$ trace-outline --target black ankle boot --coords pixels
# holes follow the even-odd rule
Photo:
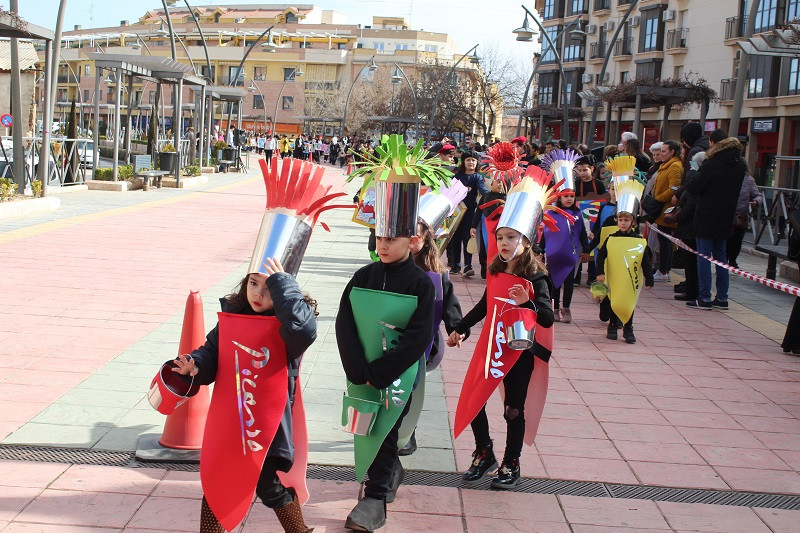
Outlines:
[[[472,453],[473,461],[471,467],[463,474],[462,479],[468,483],[476,483],[483,479],[489,471],[497,467],[497,462],[491,447],[479,449]]]
[[[623,329],[623,337],[625,341],[629,344],[636,344],[636,338],[634,334],[632,326],[624,326]]]
[[[417,450],[417,445],[415,435],[415,430],[411,436],[407,444],[397,452],[399,456],[408,456],[413,454]]]
[[[345,528],[355,531],[367,531],[371,532],[384,526],[386,522],[386,501],[365,497],[358,502],[347,518],[345,524]]]
[[[617,340],[618,336],[616,324],[612,324],[614,323],[608,325],[606,338],[612,340]]]
[[[508,460],[504,458],[503,462],[498,471],[498,475],[492,480],[491,485],[494,488],[505,490],[509,490],[514,488],[519,484],[521,479],[520,470],[519,459]]]

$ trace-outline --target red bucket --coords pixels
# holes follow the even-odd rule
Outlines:
[[[171,361],[163,364],[160,370],[152,381],[148,394],[148,399],[151,405],[158,411],[163,414],[168,415],[172,414],[174,410],[189,398],[197,393],[200,387],[200,384],[194,384],[194,379],[188,384],[176,373],[170,370],[176,367],[175,363]]]

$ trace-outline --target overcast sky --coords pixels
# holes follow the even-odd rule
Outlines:
[[[521,25],[524,15],[519,0],[494,0],[487,2],[464,0],[318,0],[314,2],[303,2],[335,10],[346,15],[348,24],[371,24],[372,16],[403,16],[410,19],[412,28],[444,33],[449,33],[462,53],[477,43],[485,44],[494,43],[501,49],[529,64],[534,45],[530,43],[517,43],[511,31]],[[121,20],[135,21],[149,9],[161,8],[161,0],[138,0],[127,2],[103,0],[67,0],[64,30],[72,29],[75,24],[81,24],[83,28],[117,26]],[[27,21],[54,30],[60,0],[19,0],[20,14]],[[206,1],[190,0],[190,5],[226,5],[249,3],[229,0]],[[0,0],[0,5],[7,9],[9,5],[9,0]],[[526,4],[529,9],[534,9],[534,1],[530,1]],[[183,1],[179,0],[179,5],[184,6]]]

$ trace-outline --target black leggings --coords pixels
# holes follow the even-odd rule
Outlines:
[[[673,253],[673,243],[665,237],[659,234],[658,236],[659,248],[659,262],[658,269],[662,274],[666,274],[670,272]],[[664,233],[668,235],[672,235],[674,231],[673,229],[665,226],[658,225],[657,228]]]
[[[564,292],[563,301],[563,307],[568,309],[570,307],[574,289],[575,275],[575,269],[573,269],[568,275],[562,285],[562,287],[556,289],[553,297],[554,301],[554,309],[559,309],[561,296],[561,290],[563,286],[563,292]]]
[[[747,231],[748,230],[740,228],[733,226],[733,232],[727,241],[726,248],[728,263],[733,266],[737,266],[737,260],[741,250],[744,237]]]
[[[292,502],[294,498],[294,493],[282,485],[277,475],[277,470],[286,471],[290,466],[286,460],[267,456],[262,467],[261,473],[259,477],[256,489],[256,493],[265,506],[273,509],[282,507]]]
[[[386,500],[386,495],[390,488],[392,475],[396,465],[399,460],[398,455],[398,439],[399,429],[403,420],[410,408],[412,393],[407,402],[404,409],[399,418],[387,435],[380,447],[375,458],[367,471],[368,477],[365,482],[364,495],[367,497],[382,500]]]
[[[504,462],[520,458],[524,439],[525,427],[524,409],[529,383],[533,370],[535,357],[531,352],[525,350],[503,380],[505,390],[504,409],[504,417],[507,423],[507,435]],[[485,405],[471,423],[477,449],[485,449],[493,446],[489,431],[489,424]]]
[[[451,267],[461,267],[462,252],[464,260],[464,269],[472,268],[472,254],[467,252],[467,245],[470,239],[470,223],[474,215],[475,207],[466,211],[455,231],[448,246],[449,248],[449,263]]]

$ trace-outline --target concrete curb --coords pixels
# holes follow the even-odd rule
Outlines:
[[[77,185],[70,185],[55,187],[48,187],[47,192],[47,196],[53,195],[70,194],[70,193],[87,191],[90,188],[85,184],[81,184]]]
[[[20,216],[30,215],[59,210],[61,206],[61,201],[58,197],[50,196],[40,198],[28,198],[0,203],[0,219],[10,218]]]
[[[208,184],[209,180],[208,175],[200,175],[202,176],[185,177],[181,177],[180,188],[193,188]],[[162,181],[163,187],[170,188],[176,188],[176,180],[173,178],[168,178],[164,177]]]

